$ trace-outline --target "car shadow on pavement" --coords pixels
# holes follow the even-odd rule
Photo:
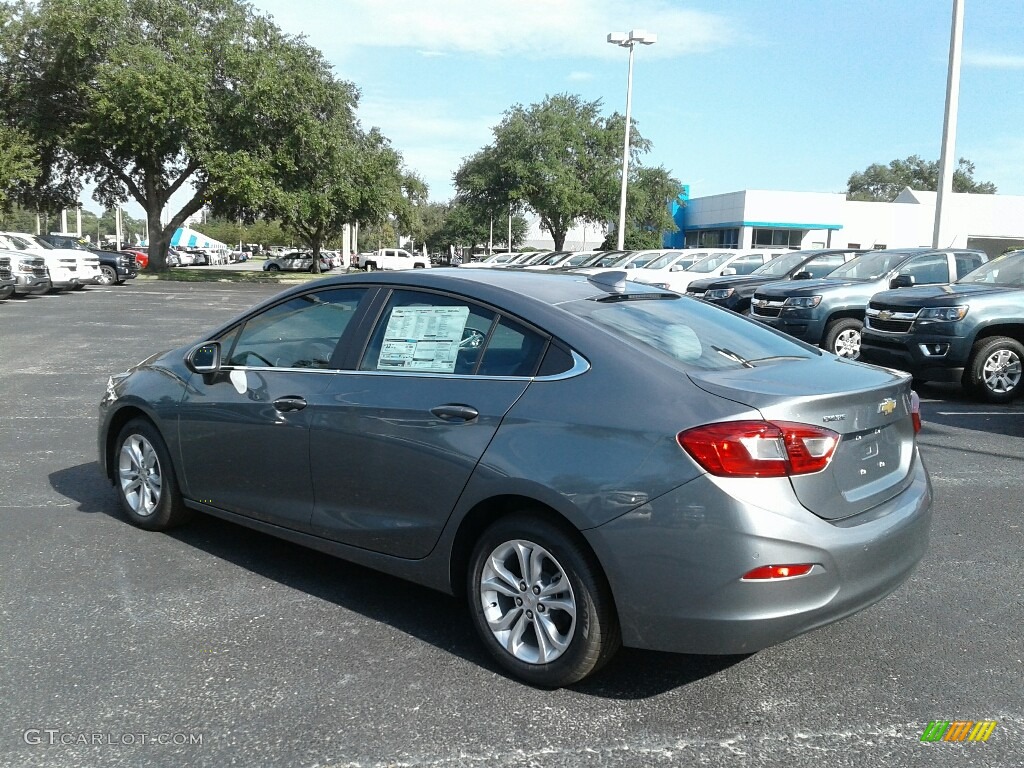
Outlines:
[[[165,533],[179,541],[267,579],[318,598],[387,625],[498,674],[504,674],[481,645],[462,600],[212,516],[197,514],[189,524]],[[705,657],[643,651],[623,648],[602,671],[571,687],[576,693],[603,698],[638,699],[651,697],[715,674],[742,660],[743,656]],[[114,493],[101,475],[97,461],[53,472],[49,477],[53,490],[79,503],[78,511],[91,514],[101,513],[127,525]]]

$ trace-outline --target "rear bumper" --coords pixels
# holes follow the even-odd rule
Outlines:
[[[919,456],[915,456],[911,485],[891,500],[851,519],[831,523],[813,515],[796,502],[786,480],[747,487],[746,497],[760,497],[771,509],[740,500],[724,491],[722,482],[705,475],[603,526],[583,531],[605,568],[618,610],[625,645],[653,650],[706,654],[749,654],[856,613],[884,597],[905,581],[926,550],[931,517],[931,485]],[[741,581],[742,575],[762,565],[815,563],[814,569],[805,576],[767,581]]]

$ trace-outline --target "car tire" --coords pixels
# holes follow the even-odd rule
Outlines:
[[[467,595],[474,626],[488,650],[506,672],[532,685],[553,689],[575,683],[602,667],[617,652],[622,640],[610,590],[598,564],[577,537],[540,515],[524,513],[502,518],[485,530],[474,547],[467,578]],[[527,583],[535,572],[533,583]]]
[[[1019,395],[1024,385],[1024,345],[1015,339],[1008,337],[991,337],[979,341],[975,344],[964,373],[963,384],[972,393],[990,403],[1007,403]]]
[[[372,262],[367,262],[364,268],[365,272],[371,272],[375,270],[376,269],[376,265]]]
[[[80,283],[73,286],[73,290],[76,291],[82,291],[87,286],[84,284]]]
[[[101,265],[100,269],[101,273],[98,284],[106,286],[114,284],[120,284],[117,278],[117,274],[115,269],[108,265]]]
[[[269,264],[265,266],[266,271],[273,272],[281,271],[279,265],[275,264]]]
[[[843,358],[855,360],[860,359],[861,338],[863,322],[854,318],[841,318],[828,325],[821,347]]]
[[[131,522],[141,528],[157,531],[167,530],[187,522],[193,513],[184,505],[170,456],[165,443],[156,427],[148,420],[137,418],[128,422],[118,434],[113,458],[115,474],[115,484],[122,507]]]

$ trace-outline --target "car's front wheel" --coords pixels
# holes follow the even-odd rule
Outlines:
[[[280,271],[279,265],[275,264],[268,264],[264,266],[266,271],[275,272]]]
[[[823,348],[841,357],[855,360],[860,358],[861,338],[863,323],[855,318],[842,318],[829,324],[822,344]]]
[[[573,684],[600,668],[613,656],[620,644],[620,634],[610,590],[598,565],[577,539],[540,515],[525,514],[501,518],[482,534],[474,549],[468,576],[468,594],[473,621],[486,647],[504,669],[528,683],[551,688]]]
[[[993,403],[1007,403],[1020,394],[1024,383],[1024,345],[1011,337],[992,337],[978,341],[974,347],[963,378],[964,385],[983,399]]]
[[[118,283],[116,270],[110,266],[105,264],[100,267],[101,273],[98,284],[106,286]]]
[[[376,269],[376,265],[372,262],[367,262],[364,268],[366,272],[371,272],[375,270]]]
[[[192,513],[184,505],[167,448],[157,429],[146,419],[133,419],[124,426],[118,435],[114,457],[117,487],[122,507],[132,523],[148,530],[165,530],[186,522]]]

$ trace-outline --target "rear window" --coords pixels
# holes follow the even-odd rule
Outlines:
[[[640,300],[620,301],[590,301],[574,302],[566,307],[632,344],[639,343],[690,367],[710,370],[749,367],[761,362],[783,358],[809,359],[819,355],[817,350],[769,330],[754,322],[695,299],[675,296]]]

